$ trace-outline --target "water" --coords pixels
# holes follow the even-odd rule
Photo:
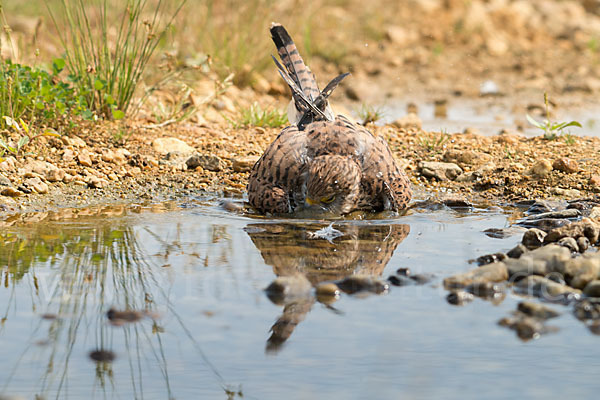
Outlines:
[[[0,394],[47,398],[105,398],[248,399],[371,398],[449,399],[492,398],[595,398],[598,388],[598,339],[563,306],[553,306],[564,314],[550,323],[561,331],[522,343],[512,331],[498,326],[497,321],[514,310],[520,298],[510,294],[498,304],[478,299],[462,308],[447,304],[441,282],[448,275],[475,267],[466,261],[483,254],[511,249],[519,240],[520,234],[500,240],[487,237],[482,230],[509,226],[513,210],[494,208],[459,212],[446,208],[416,210],[396,219],[339,221],[332,226],[345,235],[328,242],[309,233],[329,226],[329,222],[257,219],[222,211],[215,200],[74,210],[19,216],[4,222],[0,234],[0,265],[2,284],[0,291],[0,355],[4,365],[0,370]],[[422,286],[392,287],[387,295],[343,296],[328,306],[310,298],[283,305],[273,304],[262,290],[278,275],[301,271],[314,283],[360,272],[388,277],[400,267],[409,267],[413,273],[435,274],[433,282]],[[104,314],[111,307],[149,310],[149,315],[136,323],[112,326]],[[112,350],[117,356],[113,363],[94,363],[87,354],[96,349]],[[273,340],[270,329],[276,322],[287,323],[285,334]]]

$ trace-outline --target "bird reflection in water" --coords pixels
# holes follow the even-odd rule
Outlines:
[[[399,243],[409,234],[410,226],[405,224],[357,223],[340,222],[329,228],[339,231],[333,239],[314,235],[316,231],[327,232],[328,224],[310,223],[277,223],[249,224],[245,229],[266,263],[272,266],[274,273],[279,277],[290,277],[292,289],[284,294],[268,297],[276,304],[284,306],[283,311],[271,329],[271,335],[267,342],[266,349],[267,353],[277,353],[291,335],[298,324],[302,322],[317,300],[336,311],[330,304],[336,299],[330,296],[320,297],[314,295],[310,288],[323,282],[340,280],[355,275],[379,277],[392,256]]]

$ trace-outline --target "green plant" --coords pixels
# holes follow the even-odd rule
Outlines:
[[[383,118],[385,113],[382,107],[376,106],[371,106],[363,103],[360,109],[356,111],[358,115],[361,120],[361,125],[366,125],[370,123],[374,123]]]
[[[7,142],[4,138],[0,138],[0,148],[2,152],[0,155],[0,161],[3,161],[2,157],[6,151],[18,158],[24,147],[32,141],[42,136],[60,136],[55,130],[48,128],[42,131],[36,131],[21,118],[18,122],[9,116],[2,116],[7,126],[11,127],[19,137],[15,144]]]
[[[437,133],[423,133],[418,136],[418,141],[420,145],[429,151],[437,151],[441,150],[444,146],[450,139],[450,135],[444,130]]]
[[[562,135],[562,137],[564,141],[567,145],[574,145],[576,142],[576,136],[569,133],[566,133]]]
[[[583,127],[578,121],[562,122],[561,123],[553,122],[550,119],[549,105],[547,93],[544,93],[544,100],[545,106],[546,118],[541,122],[536,121],[533,117],[528,114],[525,116],[530,124],[538,128],[544,132],[544,139],[549,140],[554,140],[559,136],[563,134],[563,129],[570,127]]]
[[[60,0],[58,7],[61,19],[57,18],[48,0],[44,0],[65,51],[65,61],[70,73],[69,78],[75,86],[80,97],[91,111],[100,116],[111,119],[123,118],[131,103],[135,90],[150,59],[159,43],[163,40],[175,17],[187,0],[177,0],[177,4],[168,21],[163,21],[163,16],[168,14],[166,9],[167,1],[158,0],[150,12],[146,11],[147,0],[130,0],[124,3],[120,16],[120,21],[112,21],[109,16],[110,7],[117,7],[114,3],[107,0],[98,0],[87,2],[80,0]]]
[[[257,103],[253,103],[250,107],[241,109],[239,117],[235,122],[230,121],[235,128],[244,128],[252,126],[261,127],[279,127],[284,125],[288,122],[286,113],[284,113],[276,109],[271,109],[263,110]]]

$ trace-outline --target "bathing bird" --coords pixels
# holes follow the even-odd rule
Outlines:
[[[385,139],[374,135],[364,127],[353,122],[345,116],[334,114],[327,99],[338,85],[348,74],[339,75],[320,91],[313,73],[305,64],[288,32],[281,24],[273,23],[269,29],[282,63],[273,57],[279,73],[291,89],[292,100],[288,108],[289,126],[285,127],[264,152],[251,171],[247,188],[249,204],[262,213],[287,214],[309,209],[341,215],[357,210],[376,211],[388,210],[397,211],[406,208],[411,198],[411,190],[409,180],[395,159]]]

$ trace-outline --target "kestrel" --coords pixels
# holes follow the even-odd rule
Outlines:
[[[385,138],[375,136],[365,128],[340,115],[334,116],[327,98],[347,74],[342,74],[330,82],[323,91],[319,91],[314,75],[304,63],[293,41],[282,25],[273,23],[270,29],[271,35],[285,69],[273,56],[281,75],[292,90],[293,99],[288,110],[288,118],[291,125],[283,129],[252,168],[247,189],[250,204],[262,213],[283,214],[292,213],[308,208],[340,215],[357,210],[381,211],[386,210],[397,211],[406,208],[411,198],[410,184],[407,177],[394,158]]]

